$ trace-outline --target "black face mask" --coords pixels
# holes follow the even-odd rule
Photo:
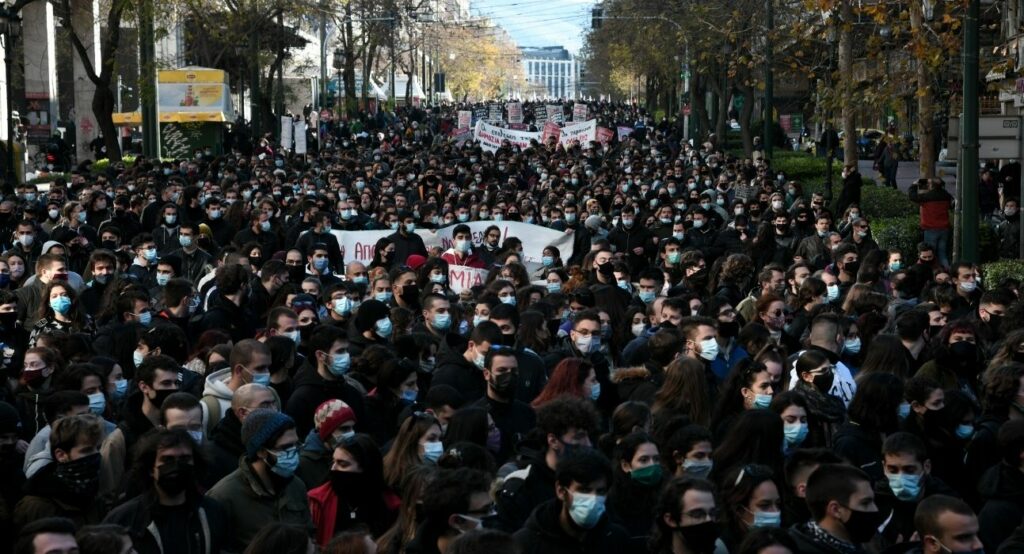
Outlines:
[[[887,514],[880,511],[869,512],[854,510],[851,509],[851,514],[848,520],[842,523],[850,537],[851,542],[855,544],[863,544],[869,542],[877,532],[879,526]]]
[[[608,276],[613,275],[614,271],[612,262],[607,262],[598,265],[598,271],[601,275]]]
[[[118,244],[114,241],[109,240],[101,241],[101,248],[108,250],[115,250],[118,248]]]
[[[720,533],[718,522],[708,521],[701,524],[679,527],[675,530],[679,532],[689,551],[699,554],[709,554],[715,551],[715,545]]]
[[[304,280],[305,276],[305,269],[301,264],[296,266],[287,266],[288,268],[289,281],[293,283],[300,283]]]
[[[960,363],[972,362],[977,359],[977,346],[973,343],[965,341],[961,341],[952,344],[949,347],[950,354]]]
[[[859,269],[859,261],[854,261],[852,262],[844,263],[843,267],[843,271],[851,275],[856,276]]]
[[[194,466],[189,463],[179,463],[175,461],[159,466],[159,476],[157,480],[157,484],[164,493],[173,496],[190,489],[194,489],[195,485]]]
[[[411,306],[418,306],[419,302],[419,290],[417,285],[413,283],[402,285],[402,291],[400,297],[405,303]]]
[[[1024,352],[1018,352],[1014,351],[1012,355],[1012,359],[1016,362],[1020,363],[1024,363]]]
[[[823,394],[829,394],[834,382],[835,375],[831,372],[827,374],[817,375],[813,377],[813,383],[816,389]]]
[[[728,322],[719,322],[719,335],[725,338],[731,338],[737,336],[740,329],[739,322],[735,321],[730,321]]]
[[[512,347],[516,344],[516,333],[503,334],[502,333],[501,343],[502,345]]]
[[[332,470],[329,475],[331,486],[336,493],[353,502],[358,502],[360,499],[367,498],[372,490],[373,484],[366,477],[365,473],[348,472]]]
[[[163,389],[161,390],[155,390],[155,398],[150,399],[151,403],[158,408],[162,406],[167,397],[174,393],[179,392],[177,389]]]
[[[99,473],[101,461],[101,456],[98,452],[76,460],[57,464],[55,472],[55,477],[63,486],[67,492],[86,502],[91,502],[93,496],[97,493],[99,484]]]
[[[512,373],[506,373],[501,375],[493,376],[490,386],[496,393],[503,397],[507,398],[512,397],[518,384],[518,380],[516,375]]]
[[[11,312],[9,313],[0,313],[0,327],[8,331],[12,331],[15,329],[17,320],[17,312]]]
[[[1002,321],[1004,317],[1003,315],[994,314],[990,314],[989,317],[988,327],[996,334],[1000,334]]]

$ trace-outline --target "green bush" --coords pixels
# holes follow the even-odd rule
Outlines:
[[[917,205],[909,200],[907,195],[899,191],[887,187],[873,186],[864,186],[862,190],[862,196],[861,207],[869,218],[898,218],[913,215],[915,219],[918,219],[919,210]]]
[[[921,241],[922,235],[919,224],[919,217],[915,215],[905,215],[901,217],[875,218],[871,221],[872,236],[881,249],[897,249],[905,253],[916,253],[917,244]],[[869,215],[872,213],[866,210]]]
[[[1012,278],[1020,279],[1024,274],[1024,260],[1015,259],[1013,260],[1002,260],[983,264],[982,267],[984,282],[987,287],[991,288],[997,286],[1003,279]]]
[[[67,173],[51,173],[45,176],[40,176],[26,181],[26,184],[30,184],[49,183],[53,182],[59,178],[63,178],[67,181],[70,181],[71,176]]]
[[[110,160],[106,158],[95,160],[90,167],[92,173],[97,174],[105,172],[110,167]],[[126,167],[134,163],[135,157],[136,156],[126,155],[122,157],[122,162]]]

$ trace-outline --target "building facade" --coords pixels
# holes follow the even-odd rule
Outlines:
[[[576,98],[579,91],[580,71],[580,64],[574,55],[561,46],[532,48],[528,47],[520,48],[521,56],[521,61],[529,85],[543,87],[548,98]]]

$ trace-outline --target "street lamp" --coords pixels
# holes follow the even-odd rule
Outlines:
[[[4,178],[5,183],[4,192],[14,194],[15,186],[18,181],[15,171],[15,138],[19,122],[15,121],[12,91],[12,67],[14,63],[14,57],[15,43],[19,36],[21,29],[21,20],[9,5],[5,4],[0,11],[0,17],[2,21],[0,29],[3,38],[5,69],[5,79],[6,83],[5,94],[7,107],[8,135],[6,152],[7,156]]]
[[[337,84],[336,88],[337,110],[338,115],[340,115],[341,111],[342,74],[343,60],[343,51],[341,47],[335,49],[333,56],[333,66],[337,73]]]

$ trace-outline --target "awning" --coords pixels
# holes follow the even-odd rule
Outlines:
[[[112,113],[113,124],[120,126],[138,126],[142,124],[142,119],[141,112],[137,112]]]

